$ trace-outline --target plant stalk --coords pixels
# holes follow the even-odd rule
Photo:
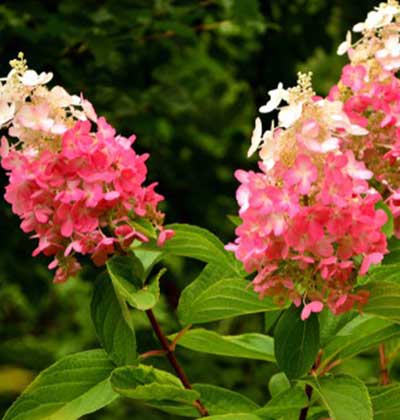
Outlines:
[[[381,370],[380,371],[380,384],[384,386],[389,384],[390,382],[389,373],[387,367],[387,361],[385,353],[385,348],[383,343],[379,345],[380,365]]]
[[[168,340],[162,330],[151,309],[146,310],[146,314],[155,333],[162,347],[165,351],[166,356],[181,382],[186,389],[193,389],[186,374],[183,369],[180,365],[172,349]],[[208,412],[207,410],[200,400],[196,400],[194,405],[202,417],[208,416]]]
[[[313,388],[308,384],[306,384],[305,391],[305,392],[307,396],[308,402],[310,402],[312,396]],[[299,420],[306,420],[307,418],[307,416],[309,407],[308,405],[302,409],[300,413]]]

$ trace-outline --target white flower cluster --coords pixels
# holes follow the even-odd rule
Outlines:
[[[95,121],[97,117],[90,103],[82,97],[71,95],[61,86],[55,86],[49,90],[45,85],[53,79],[53,74],[43,72],[39,74],[35,70],[28,69],[25,58],[21,52],[17,59],[10,62],[12,69],[6,77],[0,79],[0,127],[8,128],[8,134],[23,141],[29,139],[30,146],[34,146],[33,142],[40,139],[51,140],[57,140],[69,128],[73,125],[76,120],[85,120],[90,119]],[[55,147],[57,142],[53,142]]]

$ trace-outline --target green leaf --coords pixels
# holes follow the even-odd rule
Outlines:
[[[394,230],[394,220],[393,215],[390,209],[383,201],[379,201],[375,206],[376,209],[382,209],[386,214],[388,219],[384,226],[382,227],[382,231],[386,236],[388,238],[392,237]]]
[[[327,410],[326,412],[326,409],[321,407],[316,406],[314,407],[310,407],[308,411],[307,418],[307,420],[316,420],[327,419],[329,418],[329,414]],[[293,419],[296,420],[298,419]]]
[[[129,287],[134,284],[136,288],[141,288],[143,284],[144,280],[144,271],[143,266],[139,260],[139,259],[133,256],[114,256],[107,261],[106,265],[109,273],[113,282],[119,283],[123,285],[125,283],[129,283]]]
[[[217,386],[201,384],[194,384],[193,389],[200,393],[200,400],[207,409],[210,415],[216,415],[234,413],[250,413],[258,409],[258,405],[246,397],[240,394]],[[149,404],[154,407],[171,414],[189,417],[198,417],[198,412],[194,407],[173,405],[167,405],[155,402],[150,402]]]
[[[85,352],[77,353],[63,358],[39,374],[14,403],[6,413],[3,420],[75,420],[86,414],[91,413],[109,404],[119,396],[113,391],[109,381],[109,377],[114,367],[104,350],[91,350]]]
[[[320,326],[320,341],[321,347],[324,347],[331,339],[335,337],[337,332],[345,325],[357,316],[357,312],[347,312],[343,314],[338,315],[334,315],[328,308],[324,308],[323,312],[320,312],[318,317]]]
[[[275,329],[275,355],[278,366],[290,379],[295,379],[300,377],[307,373],[314,364],[319,348],[319,324],[317,315],[313,313],[307,320],[303,321],[300,318],[302,307],[296,308],[293,304],[281,317]]]
[[[158,274],[151,279],[147,284],[143,285],[142,279],[139,275],[137,267],[138,263],[136,258],[128,257],[122,257],[118,256],[110,259],[107,263],[107,268],[114,285],[117,294],[127,301],[132,306],[143,311],[153,308],[157,303],[160,297],[159,280],[165,269],[161,270]]]
[[[396,263],[390,264],[387,263],[382,265],[372,267],[366,276],[361,278],[362,280],[362,284],[366,284],[371,282],[378,281],[376,282],[385,281],[400,284],[400,263]]]
[[[172,255],[194,258],[207,263],[214,263],[219,265],[225,267],[225,277],[242,273],[240,263],[234,257],[232,253],[225,251],[223,243],[213,234],[205,229],[195,226],[183,224],[173,224],[165,227],[174,230],[175,236],[168,240],[163,247],[163,251]]]
[[[234,226],[238,226],[242,224],[243,221],[242,220],[239,216],[235,215],[227,215],[227,219],[228,217],[229,221],[231,221]]]
[[[114,390],[125,397],[148,401],[156,401],[168,403],[179,403],[191,405],[200,396],[197,391],[185,389],[179,379],[170,373],[145,365],[127,366],[115,369],[111,377],[111,382]]]
[[[279,309],[277,310],[268,312],[264,314],[264,332],[269,333],[272,329],[283,312],[283,310]]]
[[[282,392],[288,390],[291,386],[290,382],[284,372],[279,372],[271,377],[269,381],[268,388],[272,397],[273,397]]]
[[[139,247],[141,248],[133,248],[134,254],[136,258],[140,261],[143,267],[144,271],[144,278],[147,278],[154,265],[161,261],[164,256],[164,252],[157,247],[151,248],[145,248]]]
[[[225,267],[218,264],[208,264],[198,277],[182,292],[178,307],[178,317],[183,325],[203,323],[248,314],[277,310],[277,306],[272,301],[269,297],[260,300],[259,296],[249,288],[249,282],[239,277],[226,277],[226,271]]]
[[[372,408],[371,401],[369,397],[367,389],[363,382],[356,378],[348,375],[342,375],[338,376],[324,377],[320,379],[316,377],[310,378],[305,381],[312,386],[321,398],[329,413],[332,420],[373,420]]]
[[[400,250],[398,249],[392,251],[390,251],[389,254],[386,254],[382,262],[382,265],[395,265],[400,266]],[[394,281],[398,281],[397,279]]]
[[[295,412],[300,411],[304,407],[308,405],[308,400],[305,394],[304,390],[299,387],[293,387],[280,393],[272,398],[268,403],[268,404],[259,410],[254,413],[263,418],[265,417],[280,418],[285,415]]]
[[[386,386],[369,388],[369,392],[371,397],[374,415],[374,420],[393,420],[400,417],[400,385],[398,384]]]
[[[253,359],[269,361],[274,361],[273,343],[273,339],[266,335],[254,333],[250,333],[234,336],[222,336],[216,332],[198,328],[187,331],[178,341],[178,345],[195,351],[224,356],[248,358]],[[170,338],[173,339],[175,335]]]
[[[119,301],[113,287],[111,280],[107,275],[102,275],[95,284],[93,296],[91,304],[91,315],[96,331],[97,335],[102,346],[117,365],[134,364],[137,358],[136,347],[136,338],[132,320],[128,309],[124,301]]]
[[[358,316],[344,326],[326,346],[324,350],[321,362],[320,369],[322,369],[334,359],[338,359],[343,360],[354,356],[361,352],[389,339],[400,336],[400,326],[390,321],[383,319],[379,319],[372,315],[363,314]]]
[[[262,419],[258,416],[254,414],[248,413],[237,413],[235,414],[228,414],[205,417],[203,418],[206,420],[260,420]]]
[[[139,232],[143,234],[149,238],[151,238],[155,239],[157,236],[156,232],[153,225],[152,224],[148,219],[144,218],[137,218],[129,223]]]
[[[370,283],[361,289],[371,292],[370,293],[368,303],[362,307],[365,313],[373,314],[379,317],[388,319],[396,322],[400,322],[400,285],[389,282],[380,281]]]

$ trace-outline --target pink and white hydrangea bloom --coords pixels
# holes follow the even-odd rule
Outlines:
[[[382,229],[387,221],[387,214],[376,203],[384,201],[389,206],[395,221],[396,234],[400,239],[400,81],[396,74],[400,68],[400,6],[396,0],[389,0],[368,15],[366,22],[356,25],[354,30],[361,33],[361,38],[353,45],[350,31],[338,50],[339,54],[348,54],[351,63],[344,66],[340,80],[332,89],[327,98],[318,97],[313,93],[310,74],[300,74],[297,87],[284,89],[282,85],[270,92],[271,99],[260,111],[269,112],[278,107],[282,99],[288,104],[279,111],[278,126],[266,135],[262,134],[261,121],[258,125],[257,142],[252,151],[260,150],[259,172],[237,170],[236,176],[240,183],[237,195],[242,223],[236,230],[236,239],[226,248],[234,252],[249,273],[257,272],[253,282],[254,289],[261,297],[270,296],[279,304],[291,301],[297,306],[304,304],[301,316],[303,320],[327,306],[335,315],[362,306],[368,301],[368,292],[356,289],[357,277],[366,275],[372,266],[380,263],[387,252],[387,239]]]
[[[9,140],[3,137],[0,151],[2,167],[6,170],[9,178],[5,198],[12,206],[12,211],[22,219],[21,229],[38,239],[38,246],[33,252],[34,257],[40,253],[54,257],[48,268],[57,268],[53,281],[61,283],[81,270],[76,256],[89,255],[96,265],[103,265],[109,256],[117,251],[126,250],[134,240],[144,242],[149,241],[149,234],[141,229],[140,219],[144,218],[151,223],[158,234],[157,242],[159,246],[174,235],[173,231],[163,228],[163,214],[156,208],[163,197],[155,191],[156,183],[144,185],[147,173],[146,162],[148,154],[138,155],[132,147],[135,140],[134,134],[128,138],[117,135],[113,127],[102,117],[98,118],[93,106],[85,99],[70,95],[58,85],[49,91],[44,85],[51,79],[52,74],[38,73],[27,69],[25,59],[21,58],[12,62],[13,70],[0,88],[2,124],[8,128]],[[18,142],[13,144],[12,137],[17,137]]]

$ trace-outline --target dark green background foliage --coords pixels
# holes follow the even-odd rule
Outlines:
[[[121,133],[138,135],[136,150],[150,152],[149,179],[159,181],[159,191],[166,196],[165,210],[169,222],[187,222],[208,228],[226,240],[233,237],[233,227],[224,215],[236,213],[234,169],[256,167],[255,160],[247,161],[245,157],[257,109],[266,99],[266,93],[282,80],[286,86],[295,83],[297,70],[313,69],[318,93],[325,94],[338,77],[343,60],[334,54],[348,27],[365,18],[366,13],[375,5],[374,1],[352,2],[345,0],[98,0],[9,0],[0,3],[0,69],[4,76],[8,71],[8,61],[24,50],[31,68],[55,72],[54,81],[73,93],[83,92]],[[0,280],[0,415],[32,376],[62,355],[97,346],[89,316],[89,305],[94,273],[86,272],[81,278],[60,286],[52,286],[45,259],[33,259],[30,255],[35,245],[19,231],[18,220],[2,202],[0,220],[1,237]],[[266,401],[268,379],[274,371],[267,363],[226,359],[178,351],[189,374],[196,382],[209,382],[243,392],[257,401]],[[166,314],[176,305],[177,296],[192,274],[179,260],[170,260],[169,271],[162,283],[166,298],[162,307],[157,309],[165,329],[172,332],[178,329],[174,316]],[[171,417],[137,405],[117,402],[111,408],[86,418],[105,419],[166,419]],[[258,315],[231,322],[220,322],[214,326],[220,332],[262,331],[263,321]],[[137,318],[139,340],[144,352],[156,346],[145,320]],[[368,379],[374,376],[367,354],[346,369]]]

